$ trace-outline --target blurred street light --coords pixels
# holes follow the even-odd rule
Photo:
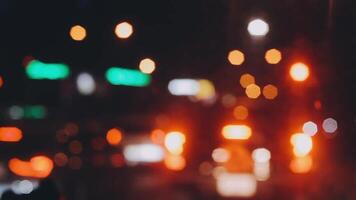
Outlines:
[[[252,134],[251,128],[249,126],[245,125],[225,125],[222,130],[222,134],[225,139],[240,140],[245,140],[249,139]]]
[[[130,23],[126,22],[124,22],[117,24],[117,26],[115,28],[115,33],[118,38],[124,39],[128,38],[132,35],[133,31],[133,27]]]
[[[293,64],[290,69],[289,73],[293,80],[299,82],[305,81],[309,76],[309,67],[303,63],[299,62],[294,64]]]
[[[250,35],[255,36],[262,37],[260,36],[265,36],[269,31],[269,26],[266,22],[261,19],[256,19],[251,21],[250,21],[248,25],[247,29]]]
[[[74,25],[76,26],[71,27],[70,31],[70,35],[73,40],[77,41],[81,41],[85,39],[86,35],[86,30],[83,26],[79,25]]]

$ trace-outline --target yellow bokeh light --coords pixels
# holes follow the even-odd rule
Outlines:
[[[150,58],[146,58],[142,60],[141,59],[139,66],[140,71],[147,74],[150,74],[155,70],[156,66],[155,62],[151,59]]]
[[[293,173],[307,173],[311,170],[313,165],[313,161],[311,156],[306,156],[304,157],[297,157],[292,160],[290,164],[290,168]]]
[[[249,139],[252,134],[251,128],[249,126],[245,125],[227,125],[223,127],[222,132],[223,137],[227,139],[245,140]]]
[[[244,88],[245,88],[250,85],[253,84],[255,84],[255,77],[253,75],[246,73],[247,74],[243,74],[240,78],[240,85]]]
[[[277,97],[278,95],[278,88],[275,86],[271,84],[266,85],[263,89],[263,91],[262,91],[265,98],[271,100]]]
[[[175,171],[180,171],[184,169],[186,165],[186,161],[184,157],[180,155],[170,155],[170,154],[165,157],[164,163],[167,169],[169,169]]]
[[[199,87],[200,85],[199,90],[195,97],[199,100],[208,100],[214,98],[216,93],[215,94],[215,89],[214,85],[211,81],[204,79],[200,79],[199,81],[198,79]]]
[[[248,109],[244,106],[240,105],[240,106],[235,107],[233,113],[235,118],[239,120],[243,120],[247,118],[249,113],[248,114]]]
[[[172,131],[174,132],[169,132],[165,137],[164,144],[168,152],[172,153],[170,154],[178,155],[182,154],[183,150],[183,146],[186,141],[185,135],[183,133],[176,131]]]
[[[115,28],[115,33],[118,38],[124,39],[128,38],[132,35],[133,31],[133,27],[130,23],[126,22],[121,22],[123,23],[119,23]]]
[[[244,55],[241,51],[237,50],[232,50],[234,51],[230,51],[228,55],[228,58],[229,62],[233,65],[241,65],[244,61]]]
[[[70,35],[73,40],[77,41],[81,41],[85,39],[86,35],[86,29],[83,27],[79,25],[77,25],[73,26],[70,30]]]
[[[252,99],[256,99],[260,96],[261,92],[261,90],[259,86],[255,84],[251,84],[247,86],[245,92],[248,97]]]
[[[293,152],[295,156],[299,157],[303,157],[309,154],[311,151],[313,147],[313,144],[312,139],[309,135],[302,133],[297,133],[292,135],[290,141],[293,146]]]
[[[299,62],[292,65],[289,72],[291,77],[295,81],[301,82],[306,80],[309,76],[309,67],[303,63],[302,63]]]
[[[277,64],[281,61],[282,57],[282,55],[280,51],[276,49],[272,49],[268,50],[265,54],[265,58],[267,62],[267,63],[272,64]]]

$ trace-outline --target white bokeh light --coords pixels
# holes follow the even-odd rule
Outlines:
[[[322,126],[325,132],[328,133],[333,133],[338,129],[338,125],[336,120],[332,118],[328,118],[324,120]]]
[[[304,122],[303,129],[302,127],[304,133],[310,135],[310,136],[314,136],[318,131],[318,129],[317,124],[313,123],[315,122],[309,121],[305,123]]]
[[[80,94],[85,95],[90,95],[95,91],[96,87],[95,81],[93,77],[88,73],[81,73],[77,78],[76,84],[77,82],[77,88]]]
[[[264,21],[260,19],[257,19],[250,21],[247,28],[250,35],[255,36],[265,36],[269,31],[269,25]]]

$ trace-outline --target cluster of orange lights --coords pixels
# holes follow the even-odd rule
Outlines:
[[[51,173],[54,167],[53,162],[51,159],[45,156],[35,156],[30,159],[30,161],[23,161],[19,159],[15,158],[11,159],[8,164],[10,171],[19,176],[37,178],[44,178],[48,177]]]

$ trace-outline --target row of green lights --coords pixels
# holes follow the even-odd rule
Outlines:
[[[107,70],[106,74],[106,78],[108,82],[114,85],[119,85],[139,87],[143,87],[149,85],[151,81],[150,75],[141,72],[137,70],[123,68],[117,67],[112,67]],[[33,60],[27,65],[26,69],[26,73],[29,78],[34,79],[47,79],[51,80],[64,79],[68,77],[70,73],[70,70],[68,66],[64,64],[54,63],[44,63],[37,60]]]

